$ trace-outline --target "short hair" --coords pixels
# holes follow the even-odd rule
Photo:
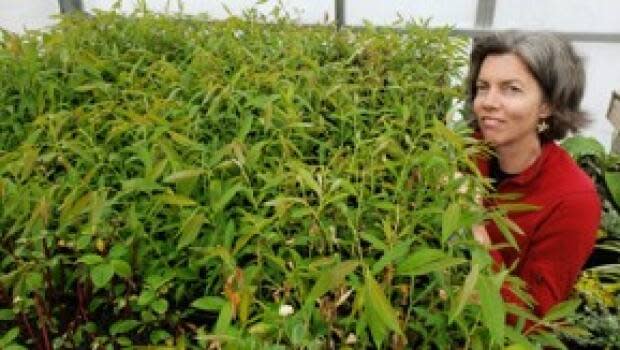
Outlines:
[[[476,82],[483,62],[488,55],[512,53],[519,57],[527,67],[538,83],[542,90],[545,102],[549,103],[552,113],[546,120],[550,127],[539,135],[541,142],[563,139],[569,131],[576,132],[590,122],[588,116],[580,107],[583,96],[585,84],[585,75],[582,60],[576,53],[572,45],[566,40],[554,34],[547,32],[531,32],[510,30],[495,32],[478,37],[474,39],[470,59],[470,64],[467,85],[467,99],[466,103],[470,111],[476,94]]]

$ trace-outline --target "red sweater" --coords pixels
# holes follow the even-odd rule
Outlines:
[[[536,302],[534,312],[541,317],[555,304],[567,299],[580,271],[594,247],[601,212],[600,201],[593,183],[564,150],[552,141],[543,145],[541,154],[534,164],[521,173],[505,180],[497,186],[497,193],[518,193],[523,195],[514,202],[537,205],[540,209],[527,212],[509,213],[508,217],[520,227],[525,234],[514,234],[520,249],[505,248],[491,252],[496,262],[509,267],[516,262],[515,274],[525,281],[528,291]],[[494,223],[487,223],[486,228],[493,244],[504,243],[505,239]],[[508,288],[503,288],[502,293],[505,301],[524,305]],[[489,160],[481,160],[478,165],[483,175],[489,176]],[[485,203],[488,207],[499,201]]]

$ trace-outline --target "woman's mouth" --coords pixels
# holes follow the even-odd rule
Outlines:
[[[482,117],[484,118],[480,118],[479,125],[480,123],[480,127],[485,128],[491,128],[491,129],[500,127],[504,122],[503,120],[499,118],[489,117]]]

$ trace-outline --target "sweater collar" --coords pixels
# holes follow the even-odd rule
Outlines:
[[[530,182],[538,176],[543,170],[543,166],[546,162],[546,160],[549,156],[558,146],[552,141],[551,142],[547,142],[541,145],[541,154],[537,158],[530,166],[520,173],[506,180],[506,182],[510,182],[519,185],[524,185]]]

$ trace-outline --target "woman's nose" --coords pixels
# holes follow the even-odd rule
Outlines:
[[[496,108],[498,107],[500,102],[499,97],[499,93],[498,95],[497,89],[489,88],[484,89],[486,90],[480,91],[478,92],[477,96],[480,102],[482,107],[487,108]]]

